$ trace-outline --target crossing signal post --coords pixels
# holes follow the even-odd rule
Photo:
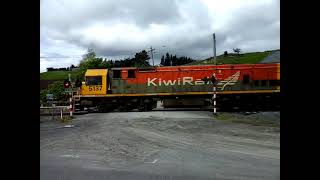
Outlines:
[[[213,95],[212,99],[213,103],[213,114],[216,115],[217,115],[216,106],[216,91],[217,93],[216,88],[216,82],[217,82],[215,74],[214,73],[210,79],[211,83],[212,81],[213,87]]]
[[[72,97],[73,95],[72,90],[71,75],[70,73],[69,75],[69,79],[66,79],[64,82],[64,87],[67,93],[68,91],[70,96],[69,99],[69,103],[70,103],[69,107],[70,117],[74,116],[73,115],[73,97]]]
[[[213,109],[213,114],[216,115],[217,115],[216,104],[216,95],[217,91],[216,89],[217,81],[215,73],[211,76],[213,77],[204,77],[202,80],[206,83],[210,81],[213,85],[213,95],[212,99]]]

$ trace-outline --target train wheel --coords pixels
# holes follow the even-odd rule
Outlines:
[[[109,110],[107,104],[103,103],[101,103],[97,105],[98,112],[103,113],[111,111]]]
[[[125,106],[120,106],[119,109],[120,112],[127,112],[128,110],[129,109]]]
[[[139,105],[138,110],[141,112],[151,111],[152,110],[152,106],[148,104],[145,104],[140,106]]]
[[[151,104],[146,106],[146,111],[152,111],[152,109],[153,109]]]
[[[138,106],[138,111],[143,112],[145,111],[145,108],[140,106],[139,108]]]
[[[105,106],[101,105],[99,105],[97,106],[98,112],[102,113],[107,111],[106,110]]]

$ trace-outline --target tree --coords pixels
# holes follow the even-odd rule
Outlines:
[[[43,104],[47,104],[47,99],[46,95],[49,94],[53,94],[54,99],[60,101],[66,101],[67,99],[67,98],[65,94],[65,90],[62,81],[56,81],[51,84],[50,83],[47,89],[40,90],[40,100],[42,103]]]
[[[226,51],[224,51],[224,57],[227,57],[228,56],[228,52]]]
[[[49,94],[48,91],[48,89],[42,89],[44,90],[40,90],[40,100],[41,104],[47,104],[47,99],[46,95]]]
[[[96,54],[93,49],[88,49],[87,53],[85,54],[79,64],[79,70],[76,75],[77,79],[81,80],[82,82],[84,79],[84,75],[87,69],[94,69],[92,68],[99,69],[104,68],[104,69],[108,68],[117,67],[146,67],[150,66],[149,61],[148,61],[150,58],[148,54],[144,49],[140,52],[136,53],[134,58],[128,58],[123,60],[119,60],[111,61],[113,60],[108,61],[107,59],[99,58],[101,57],[96,57]]]
[[[111,68],[114,67],[114,63],[112,59],[110,62],[110,66]]]
[[[233,51],[239,55],[241,50],[242,49],[237,48],[233,48]]]
[[[171,55],[173,54],[166,53],[165,57],[163,56],[162,56],[160,65],[161,64],[165,66],[177,66],[193,62],[194,60],[189,57],[181,56],[183,57],[178,57],[175,55]],[[162,63],[163,62],[165,63]]]
[[[48,86],[48,93],[49,93],[53,94],[54,98],[58,100],[67,100],[66,96],[65,95],[65,90],[63,84],[63,82],[61,81],[57,81],[53,83]]]
[[[92,48],[90,48],[86,51],[88,52],[84,55],[83,54],[83,58],[84,60],[89,59],[94,59],[96,56],[96,54]]]
[[[76,67],[72,64],[69,69],[70,69],[70,71]]]
[[[165,64],[164,55],[162,55],[160,64],[164,66]]]
[[[165,66],[170,66],[171,65],[170,60],[170,58],[169,53],[166,53],[165,62]]]
[[[48,67],[47,70],[47,72],[53,71],[53,68],[52,67]]]
[[[105,59],[102,61],[101,68],[107,69],[110,68],[112,68],[112,61],[113,60],[109,61],[106,59]]]
[[[143,67],[150,66],[149,61],[148,61],[150,58],[148,54],[145,50],[140,51],[142,52],[136,53],[136,54],[134,59],[130,59],[135,63],[131,63],[136,67]]]
[[[178,63],[176,55],[172,56],[171,54],[172,58],[172,65],[175,66],[180,64]]]
[[[102,68],[103,66],[102,61],[103,63],[103,58],[98,58],[97,59],[96,54],[93,49],[88,49],[88,52],[84,55],[83,56],[82,60],[80,62],[79,66],[79,70],[76,76],[77,79],[84,80],[84,75],[87,69],[98,68]]]

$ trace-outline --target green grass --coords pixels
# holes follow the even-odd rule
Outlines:
[[[73,122],[71,121],[75,118],[73,117],[71,117],[67,115],[68,116],[63,116],[62,120],[61,118],[60,121],[62,123],[68,123]]]
[[[46,72],[40,73],[40,80],[61,80],[68,79],[68,75],[69,73],[71,74],[71,78],[74,79],[77,72],[78,71],[49,71],[51,72]]]
[[[257,63],[259,62],[272,53],[272,51],[266,51],[264,52],[260,52],[246,53],[239,55],[241,56],[234,55],[230,55],[226,57],[222,56],[224,55],[217,56],[217,64],[252,64]],[[213,58],[208,58],[210,59],[201,60],[187,64],[190,65],[209,64],[214,64],[214,62]]]

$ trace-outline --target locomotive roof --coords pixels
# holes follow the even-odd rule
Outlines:
[[[106,75],[108,70],[106,69],[87,69],[86,74],[85,72],[85,76],[97,76]]]

